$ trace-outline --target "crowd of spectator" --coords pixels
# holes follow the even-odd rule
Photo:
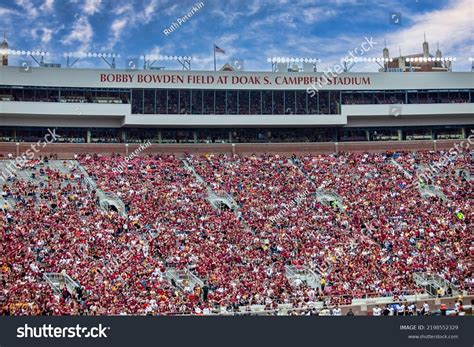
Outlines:
[[[392,160],[412,175],[446,156],[444,152],[405,152],[396,154],[354,153],[284,157],[277,155],[230,156],[222,155],[188,156],[187,160],[215,193],[222,196],[228,194],[239,204],[238,212],[226,208],[216,209],[208,202],[208,187],[187,170],[180,159],[170,155],[143,156],[127,160],[122,156],[81,155],[78,163],[65,161],[63,170],[53,169],[45,159],[31,161],[3,185],[2,194],[4,201],[0,222],[0,314],[23,315],[54,314],[205,314],[213,312],[224,314],[253,305],[259,305],[266,310],[274,310],[281,304],[290,304],[296,309],[293,314],[326,314],[312,308],[313,303],[324,301],[338,315],[338,305],[349,304],[355,298],[390,296],[397,298],[424,291],[413,280],[413,272],[426,272],[439,275],[461,290],[472,290],[472,270],[469,266],[472,238],[472,183],[459,173],[469,165],[469,153],[462,153],[449,159],[433,176],[432,185],[440,186],[448,199],[444,201],[437,197],[425,199],[403,171]],[[284,272],[287,265],[310,269],[320,275],[319,288],[310,287],[307,282],[290,283]],[[185,285],[183,290],[165,276],[168,269],[188,270],[202,280],[203,285]],[[127,215],[101,209],[98,203],[98,190],[113,193],[123,201]],[[56,293],[44,280],[44,273],[68,274],[79,286],[72,292],[65,287]],[[96,184],[96,188],[90,187],[78,165],[82,165]],[[329,204],[317,198],[321,191],[336,198]],[[32,179],[26,181],[18,174],[24,169]],[[123,171],[112,170],[120,165]]]

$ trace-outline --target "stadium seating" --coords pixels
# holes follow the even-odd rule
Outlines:
[[[285,157],[277,155],[229,156],[223,155],[187,156],[186,161],[195,171],[190,171],[181,159],[168,155],[127,158],[120,156],[81,155],[78,162],[31,161],[3,185],[4,203],[0,227],[1,273],[0,313],[16,315],[63,314],[176,314],[241,313],[285,309],[347,304],[369,298],[407,296],[426,292],[413,280],[413,272],[436,273],[461,291],[472,289],[472,271],[469,266],[472,238],[472,183],[465,173],[469,171],[470,158],[468,152],[450,156],[445,152],[403,152],[395,154],[350,153]],[[117,195],[126,206],[126,215],[99,208],[97,191],[88,186],[81,165],[96,184],[96,189]],[[64,287],[58,292],[44,281],[44,273],[66,274],[81,286],[75,291]],[[303,281],[288,281],[287,266],[310,270],[320,277],[319,286]],[[208,199],[210,189],[218,196],[227,196],[236,202],[235,206],[215,208]],[[424,198],[419,190],[424,184],[438,187],[445,199],[435,196]],[[444,162],[431,172],[427,182],[420,174],[430,164]],[[188,273],[179,284],[167,274]],[[336,200],[318,199],[322,192]]]

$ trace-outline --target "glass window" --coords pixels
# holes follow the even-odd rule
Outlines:
[[[385,95],[383,91],[377,91],[373,93],[373,99],[375,104],[386,104],[385,99]]]
[[[262,107],[263,105],[262,113],[266,115],[272,114],[273,110],[271,109],[273,108],[272,91],[263,91],[262,94]]]
[[[212,90],[204,90],[203,93],[203,114],[215,114],[214,107],[214,91]]]
[[[144,92],[144,113],[147,114],[154,114],[155,112],[155,90],[151,89],[146,89]]]
[[[143,114],[143,90],[141,89],[134,89],[132,92],[132,114]]]
[[[251,90],[250,93],[250,114],[261,114],[261,91],[257,90]]]
[[[319,97],[319,113],[322,114],[329,114],[329,92],[327,91],[320,91],[319,93],[318,91]]]
[[[433,90],[428,92],[428,103],[438,103],[438,92],[437,90]]]
[[[227,93],[226,100],[227,98],[227,114],[237,114],[238,110],[238,105],[237,100],[238,96],[238,92],[234,90],[228,90]]]
[[[315,92],[314,94],[312,93],[308,94],[308,113],[311,114],[319,114],[319,110],[318,103],[319,93]]]
[[[409,92],[408,90],[408,103],[411,104],[417,104],[418,102],[418,95],[417,91],[410,90]]]
[[[240,114],[248,114],[250,113],[249,102],[249,91],[247,90],[242,90],[238,92],[239,99],[238,112]]]
[[[198,115],[203,113],[202,108],[202,102],[203,94],[202,90],[192,90],[192,106],[191,113],[194,114],[198,114]]]
[[[229,142],[229,129],[197,129],[198,141],[198,142],[203,143],[224,143]]]
[[[424,91],[420,91],[419,93],[418,91],[418,103],[421,104],[427,104],[429,101],[428,96],[428,92]]]
[[[365,130],[361,129],[338,129],[338,134],[339,140],[340,142],[357,141],[367,141],[367,135]]]
[[[351,91],[343,91],[342,94],[342,102],[345,106],[346,104],[348,105],[353,104],[353,92]]]
[[[12,101],[12,95],[11,88],[0,88],[0,101]]]
[[[24,90],[23,101],[35,101],[35,89],[31,88],[25,88]]]
[[[469,102],[469,91],[465,90],[459,92],[459,101],[457,101],[461,103],[465,103]]]
[[[284,92],[282,91],[274,91],[273,94],[273,114],[281,115],[285,114],[284,111]]]
[[[188,90],[181,89],[179,92],[180,96],[180,100],[179,105],[180,103],[179,113],[182,114],[191,114],[191,92],[188,88]]]
[[[340,95],[339,91],[330,91],[330,114],[340,114]]]
[[[168,91],[168,95],[167,99],[168,101],[167,105],[168,109],[168,114],[178,114],[179,104],[179,90],[177,89],[169,89]]]
[[[295,114],[295,91],[285,91],[285,114]]]
[[[439,91],[439,102],[442,103],[449,103],[449,95],[448,91]]]
[[[296,91],[296,113],[299,114],[307,114],[307,98],[308,92],[307,94],[306,90],[298,90],[300,91]]]
[[[161,89],[159,89],[155,91],[156,98],[156,114],[167,114],[167,90]]]
[[[225,114],[226,112],[226,91],[224,90],[216,90],[215,93],[215,114]]]

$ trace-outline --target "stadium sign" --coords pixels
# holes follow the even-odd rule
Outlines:
[[[310,73],[247,72],[184,71],[118,70],[92,69],[67,69],[29,68],[29,73],[25,73],[16,67],[0,67],[0,79],[4,85],[56,87],[87,88],[140,88],[223,89],[243,89],[263,90],[267,89],[280,90],[306,90],[312,86],[322,86],[317,89],[348,90],[396,90],[419,89],[469,89],[473,88],[472,72],[459,72],[449,73],[443,72],[421,73],[356,73],[326,74],[318,72]]]
[[[100,83],[111,83],[164,84],[178,84],[211,85],[215,84],[236,86],[257,85],[288,85],[309,86],[313,84],[341,85],[350,86],[362,85],[371,86],[371,80],[369,76],[361,77],[348,77],[304,76],[256,75],[222,75],[218,76],[208,75],[198,75],[192,74],[184,75],[175,73],[169,74],[158,74],[140,73],[136,74],[124,73],[102,73],[100,76]]]

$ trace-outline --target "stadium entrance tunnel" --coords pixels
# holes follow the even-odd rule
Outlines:
[[[126,214],[126,210],[124,205],[122,201],[112,195],[113,194],[102,193],[100,194],[99,195],[99,203],[102,208],[109,211],[114,211],[124,215]]]
[[[231,210],[233,209],[233,205],[231,201],[226,197],[216,196],[212,197],[209,198],[209,199],[214,208],[218,209],[219,210]]]
[[[344,207],[342,199],[337,193],[329,191],[326,191],[322,189],[318,189],[316,193],[315,192],[316,200],[319,202],[325,205],[339,208],[340,210],[344,210]]]

